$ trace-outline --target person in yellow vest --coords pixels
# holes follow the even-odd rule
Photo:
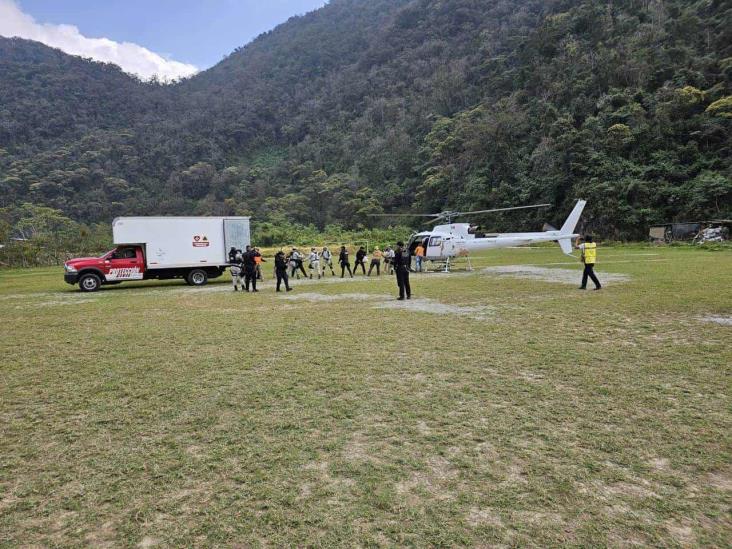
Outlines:
[[[593,237],[590,235],[586,235],[584,239],[584,243],[579,244],[580,240],[579,237],[576,242],[576,246],[581,252],[581,260],[584,265],[584,269],[580,289],[584,290],[586,288],[588,277],[592,280],[595,285],[595,290],[600,290],[602,287],[594,272],[594,267],[597,257],[597,244],[593,241]]]

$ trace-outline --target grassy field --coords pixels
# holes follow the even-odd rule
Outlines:
[[[627,281],[608,282],[603,292],[577,291],[580,269],[554,248],[506,250],[479,257],[476,272],[413,276],[414,301],[395,309],[393,277],[330,283],[295,281],[292,295],[275,294],[270,279],[259,294],[233,294],[228,281],[193,290],[179,282],[125,284],[86,295],[62,282],[62,269],[0,272],[1,351],[0,382],[0,546],[55,546],[543,546],[728,546],[732,537],[732,410],[731,403],[732,319],[732,253],[633,247],[600,250],[599,272],[627,276]],[[480,271],[484,266],[537,265],[553,270],[528,272],[547,281]],[[575,283],[548,282],[562,268],[576,271]]]

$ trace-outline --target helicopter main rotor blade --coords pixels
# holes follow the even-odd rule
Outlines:
[[[464,212],[456,212],[455,217],[459,216],[477,214],[507,211],[535,208],[546,207],[551,206],[551,204],[538,204],[536,205],[532,205],[511,207],[490,209],[474,211]]]
[[[367,214],[367,216],[374,217],[436,217],[442,214],[416,214],[418,213],[410,214],[397,214],[399,213],[390,214]]]

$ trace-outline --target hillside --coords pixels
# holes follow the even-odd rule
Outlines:
[[[140,82],[114,67],[75,58],[30,41],[0,39],[0,203],[9,226],[19,219],[18,205],[27,202],[51,207],[80,222],[106,221],[123,214],[254,214],[258,220],[353,227],[371,225],[367,213],[511,205],[537,201],[555,204],[553,211],[485,219],[499,228],[535,227],[548,215],[558,223],[575,197],[589,198],[588,227],[603,236],[640,238],[649,223],[663,220],[731,216],[732,193],[730,125],[732,117],[732,11],[722,1],[656,1],[500,0],[334,0],[322,9],[291,20],[236,51],[214,67],[172,87]]]

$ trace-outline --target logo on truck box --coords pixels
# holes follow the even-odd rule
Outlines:
[[[196,235],[193,237],[193,241],[192,243],[193,247],[208,247],[210,243],[205,235],[201,236],[202,235]]]

